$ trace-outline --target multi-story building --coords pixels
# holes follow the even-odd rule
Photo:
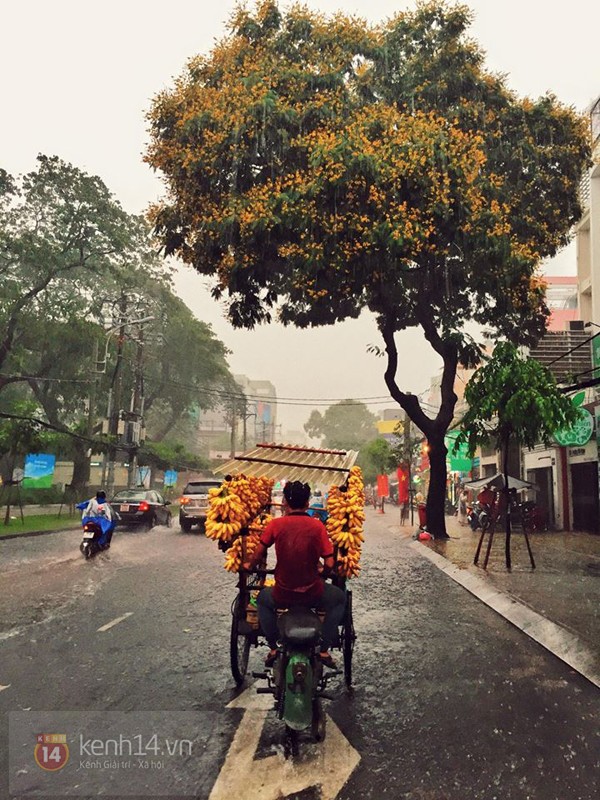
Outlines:
[[[581,195],[584,211],[582,218],[576,228],[577,272],[580,310],[582,319],[600,327],[600,96],[590,107],[590,128],[592,140],[593,164],[582,181]]]
[[[233,375],[240,390],[238,394],[225,397],[218,408],[200,413],[198,420],[198,432],[211,458],[228,458],[235,453],[243,452],[258,442],[274,440],[278,431],[277,420],[277,393],[273,384],[266,380],[252,380],[244,375]]]

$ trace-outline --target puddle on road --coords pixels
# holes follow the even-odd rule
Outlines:
[[[102,551],[86,562],[79,550],[82,535],[79,530],[21,540],[15,539],[5,542],[2,552],[3,563],[0,567],[0,642],[25,632],[31,627],[51,621],[83,597],[92,597],[114,576],[123,570],[139,567],[140,564],[194,559],[210,560],[213,550],[212,543],[204,537],[183,535],[175,528],[157,526],[150,531],[115,531],[110,551]]]

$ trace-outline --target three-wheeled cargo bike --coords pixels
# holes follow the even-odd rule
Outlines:
[[[326,691],[329,680],[342,674],[349,690],[352,685],[352,660],[356,636],[353,619],[352,592],[345,578],[333,574],[331,581],[345,592],[345,611],[332,649],[341,651],[342,669],[326,670],[318,657],[322,617],[317,609],[298,608],[280,609],[279,614],[280,648],[273,667],[251,673],[253,677],[265,680],[267,685],[257,688],[258,693],[272,693],[278,717],[285,722],[285,751],[288,756],[297,754],[299,732],[308,729],[316,741],[322,741],[325,736],[325,718],[321,702],[322,698],[330,699]],[[307,483],[323,482],[344,484],[356,458],[356,452],[320,450],[279,445],[258,445],[255,449],[220,468],[218,472],[227,473],[238,470],[243,473],[283,480],[300,480]],[[231,607],[230,662],[232,677],[239,687],[247,677],[251,650],[267,643],[259,623],[256,601],[258,594],[274,571],[263,566],[251,572],[240,569],[238,573],[237,592]],[[241,529],[242,551],[245,555],[244,538],[250,534],[248,529]]]

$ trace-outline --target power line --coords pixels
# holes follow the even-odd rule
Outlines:
[[[584,341],[576,345],[553,360],[547,363],[546,366],[549,366],[553,364],[571,354],[571,353],[587,344],[594,339],[600,336],[600,332],[593,335]]]
[[[378,396],[374,398],[339,398],[335,399],[285,398],[262,395],[253,395],[231,392],[192,385],[173,380],[166,380],[145,375],[145,380],[149,383],[164,385],[171,385],[195,391],[201,394],[215,395],[220,398],[225,398],[243,401],[245,400],[271,402],[278,405],[306,406],[311,407],[318,405],[329,405],[333,403],[337,406],[352,406],[360,402],[367,402],[372,405],[384,405],[394,402],[390,396]],[[420,400],[422,406],[432,409],[437,409],[434,405]]]
[[[93,382],[93,379],[84,379],[62,378],[55,378],[38,376],[24,375],[11,375],[4,373],[0,373],[0,377],[5,378],[16,378],[23,381],[30,380],[45,382],[68,383],[79,383],[88,384]]]

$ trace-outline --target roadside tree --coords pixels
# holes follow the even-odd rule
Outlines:
[[[428,1],[377,26],[340,14],[328,18],[299,5],[282,14],[274,0],[262,0],[253,12],[240,7],[231,19],[227,36],[205,57],[194,57],[173,88],[157,95],[149,115],[151,141],[145,160],[167,178],[166,201],[152,210],[152,219],[166,251],[214,279],[213,297],[226,299],[228,317],[234,326],[250,328],[274,318],[299,327],[330,325],[369,310],[376,316],[387,360],[384,378],[390,394],[422,431],[430,444],[431,477],[427,507],[428,524],[436,536],[445,536],[446,432],[452,420],[457,399],[453,389],[457,365],[475,366],[482,351],[464,329],[473,320],[518,343],[530,344],[543,333],[548,312],[538,265],[564,245],[580,212],[577,188],[589,151],[587,121],[549,95],[536,100],[517,98],[502,78],[485,71],[482,52],[466,34],[472,14],[466,7]],[[436,415],[427,414],[416,396],[400,390],[397,380],[399,361],[395,333],[416,326],[443,361],[440,408]]]
[[[10,521],[11,502],[15,499],[11,490],[14,471],[20,458],[29,453],[46,449],[54,440],[53,433],[33,420],[37,410],[36,404],[30,400],[15,400],[11,414],[0,414],[2,421],[0,425],[0,463],[2,467],[2,483],[8,490],[4,498],[6,503],[4,519],[4,524],[8,525]]]
[[[107,394],[117,380],[124,407],[128,408],[137,383],[146,387],[146,409],[157,421],[152,432],[159,441],[167,437],[192,407],[211,408],[220,400],[219,391],[230,377],[226,360],[227,350],[207,325],[196,318],[170,288],[170,269],[159,255],[146,219],[126,213],[98,176],[90,176],[56,157],[39,156],[37,169],[17,180],[0,171],[0,411],[14,412],[16,405],[34,398],[39,417],[48,421],[53,429],[64,434],[62,454],[74,462],[72,489],[77,495],[89,481],[91,439],[97,435],[107,406]],[[130,327],[117,346],[117,335],[107,338],[106,327],[113,325],[115,318],[152,317],[146,328],[145,362],[138,358],[142,338],[137,328],[138,341],[133,341]],[[106,356],[105,372],[97,372],[96,347],[100,361]],[[129,313],[128,298],[135,298],[137,312]]]
[[[465,390],[465,399],[469,407],[461,422],[461,432],[457,438],[459,442],[467,442],[471,456],[479,445],[491,444],[501,453],[504,478],[504,502],[506,526],[505,555],[507,569],[511,569],[511,508],[508,478],[508,457],[510,441],[514,440],[524,447],[532,448],[541,441],[548,445],[556,432],[576,422],[579,413],[569,398],[558,390],[552,373],[538,361],[522,356],[514,345],[508,342],[501,342],[496,345],[492,357],[474,373]]]
[[[377,438],[362,446],[359,453],[358,463],[362,470],[365,484],[374,484],[378,475],[386,474],[397,467],[399,463],[393,449],[388,442],[388,441],[382,438]]]
[[[322,414],[317,410],[313,410],[304,428],[305,432],[312,438],[322,438],[324,447],[336,449],[358,450],[376,434],[376,416],[370,412],[364,403],[348,399],[331,406]]]

